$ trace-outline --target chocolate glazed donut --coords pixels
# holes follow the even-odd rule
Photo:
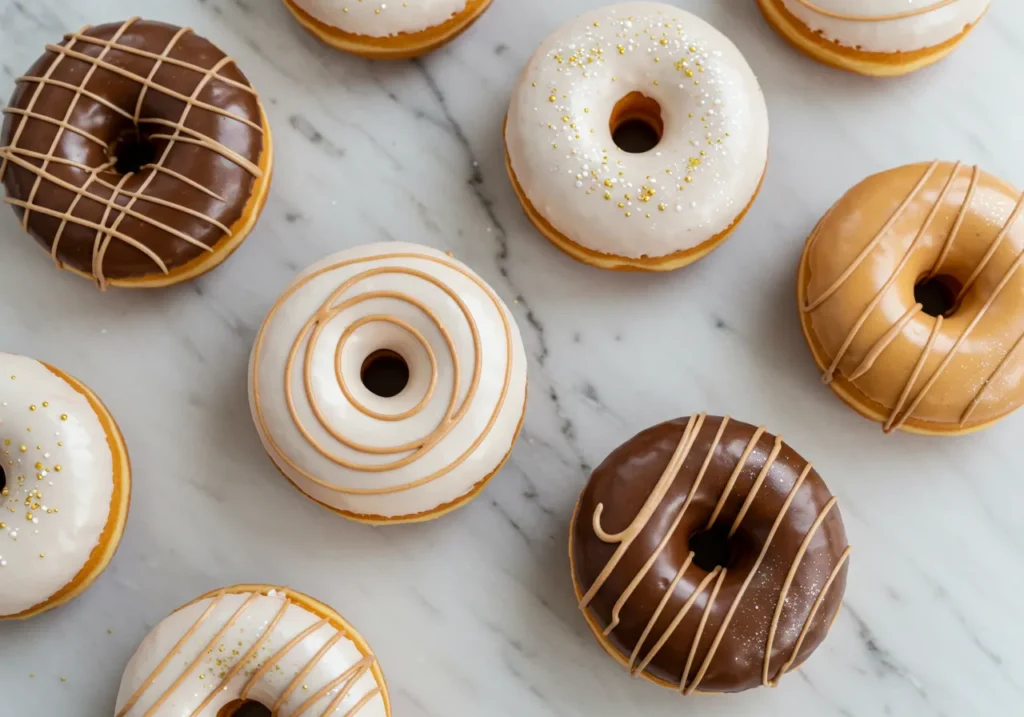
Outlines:
[[[585,616],[605,650],[635,673],[685,692],[736,692],[762,685],[774,685],[787,672],[801,665],[824,639],[839,610],[845,588],[850,550],[836,502],[816,470],[779,438],[745,423],[702,414],[651,427],[617,449],[595,470],[578,503],[571,530],[570,554],[574,582]]]
[[[164,285],[195,276],[219,263],[243,239],[257,216],[269,182],[270,152],[269,134],[257,94],[230,57],[191,30],[161,23],[135,19],[92,27],[67,35],[60,45],[47,45],[46,52],[17,82],[0,135],[0,177],[25,229],[48,249],[57,264],[95,279],[101,285],[155,279]]]

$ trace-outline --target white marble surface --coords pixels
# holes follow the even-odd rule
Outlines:
[[[122,668],[146,631],[172,609],[211,588],[246,581],[288,584],[334,604],[372,640],[389,679],[397,716],[526,715],[653,715],[844,717],[1018,714],[1024,695],[1024,520],[1020,443],[1024,414],[972,438],[938,440],[884,435],[847,409],[821,384],[798,328],[793,287],[798,251],[813,222],[847,187],[872,171],[936,156],[973,162],[1024,185],[1019,68],[1024,64],[1024,4],[998,0],[982,26],[949,61],[909,78],[881,82],[840,74],[798,56],[765,26],[751,0],[676,0],[724,29],[747,55],[764,85],[772,121],[771,162],[765,187],[748,219],[724,247],[691,269],[669,276],[611,275],[574,263],[537,236],[519,210],[503,166],[500,123],[517,72],[543,35],[600,0],[502,0],[459,42],[418,63],[375,64],[334,53],[301,31],[277,0],[0,0],[0,94],[61,32],[138,13],[193,26],[235,55],[266,101],[278,151],[273,192],[257,230],[223,269],[190,285],[157,293],[98,292],[87,282],[58,272],[5,208],[0,213],[0,347],[57,363],[94,386],[121,422],[132,451],[136,490],[124,543],[106,575],[79,601],[28,623],[0,625],[0,692],[4,717],[110,716]],[[278,475],[261,450],[246,404],[245,367],[254,332],[273,298],[299,268],[343,246],[386,239],[417,240],[455,253],[493,283],[520,319],[532,366],[527,426],[508,466],[474,505],[433,525],[378,530],[347,523],[304,499]],[[573,602],[565,545],[569,514],[587,473],[616,444],[653,422],[703,408],[770,425],[817,464],[839,498],[855,550],[846,604],[831,636],[807,666],[776,690],[689,700],[629,678],[595,645]]]

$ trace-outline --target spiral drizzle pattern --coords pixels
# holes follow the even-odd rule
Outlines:
[[[299,331],[291,346],[285,366],[285,399],[294,424],[307,442],[321,455],[335,464],[354,471],[377,473],[395,470],[410,465],[431,451],[462,421],[477,395],[483,361],[479,327],[470,309],[454,289],[437,277],[420,270],[399,266],[383,266],[368,269],[344,281],[321,305]],[[423,313],[440,332],[450,352],[453,367],[452,390],[444,415],[435,428],[424,436],[393,447],[376,447],[359,443],[347,437],[328,422],[319,405],[313,388],[311,367],[316,347],[326,326],[341,313],[372,299],[394,299],[408,303]],[[334,352],[334,367],[339,389],[354,408],[368,417],[394,422],[410,418],[424,411],[435,391],[438,375],[436,355],[421,332],[401,318],[384,314],[371,314],[355,321],[342,333]],[[431,365],[431,379],[425,395],[416,406],[400,414],[383,414],[367,407],[355,398],[346,383],[340,367],[344,346],[355,331],[364,325],[378,322],[392,324],[408,332],[425,350]],[[283,451],[268,428],[261,407],[258,376],[253,378],[253,404],[261,431],[276,453],[288,466],[313,483],[338,493],[350,495],[384,495],[413,489],[442,477],[464,462],[480,445],[490,432],[502,411],[512,379],[513,341],[510,323],[500,300],[483,281],[454,262],[424,254],[397,253],[350,259],[329,264],[306,276],[291,286],[272,308],[259,333],[254,350],[254,364],[259,367],[259,358],[267,328],[283,305],[294,295],[321,275],[350,266],[388,259],[413,259],[431,262],[460,273],[479,287],[493,304],[502,321],[506,346],[504,377],[500,396],[485,426],[469,447],[444,467],[416,480],[382,488],[349,488],[326,482],[300,466]],[[459,356],[450,333],[433,310],[414,296],[400,291],[370,291],[342,300],[343,296],[362,282],[376,276],[397,274],[416,278],[436,286],[458,305],[473,337],[474,369],[466,396],[458,400],[462,372]],[[385,464],[361,464],[334,454],[319,442],[303,423],[296,409],[293,376],[300,359],[304,389],[309,406],[321,427],[333,438],[350,449],[372,455],[409,454]]]

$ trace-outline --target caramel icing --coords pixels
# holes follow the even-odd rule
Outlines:
[[[801,285],[805,323],[827,384],[836,381],[853,388],[880,417],[887,432],[907,425],[938,430],[959,430],[992,422],[1024,403],[1024,384],[1019,379],[1024,357],[1018,350],[1024,339],[1024,315],[1018,298],[1024,290],[1024,226],[1018,221],[1024,208],[1024,194],[975,167],[968,172],[961,165],[935,161],[928,165],[912,165],[871,177],[850,191],[823,219],[807,242]],[[955,307],[944,316],[929,316],[913,294],[919,280],[945,276],[955,283]]]
[[[6,202],[21,211],[22,226],[46,245],[59,268],[67,265],[92,276],[103,289],[110,278],[140,277],[156,272],[166,275],[195,257],[211,253],[219,240],[232,234],[230,226],[241,214],[249,196],[242,189],[264,174],[258,164],[264,131],[257,95],[228,57],[189,30],[132,18],[122,24],[91,27],[66,35],[63,44],[47,44],[47,52],[26,75],[17,79],[19,87],[4,113],[7,117],[0,146],[0,177],[8,186]],[[120,176],[110,153],[128,127],[158,149],[156,160]],[[208,156],[199,158],[190,147],[202,149]],[[235,169],[226,168],[214,157],[226,159]],[[75,94],[65,106],[63,100],[69,90]],[[223,107],[203,99],[217,97]]]
[[[595,472],[583,494],[573,530],[574,571],[579,584],[589,585],[579,602],[603,626],[602,636],[613,640],[630,672],[672,682],[686,695],[703,688],[730,692],[759,684],[772,685],[810,653],[804,650],[809,637],[820,643],[838,608],[841,591],[829,592],[845,573],[849,552],[835,502],[811,466],[786,446],[781,437],[739,422],[702,414],[649,429],[618,449]],[[748,550],[707,571],[695,564],[696,552],[686,546],[691,534],[712,529],[721,523]],[[771,596],[772,612],[752,613],[744,599],[750,591],[758,605]],[[624,524],[625,528],[613,533],[607,526]],[[785,645],[776,646],[777,637],[785,633]],[[752,645],[763,646],[756,660]]]

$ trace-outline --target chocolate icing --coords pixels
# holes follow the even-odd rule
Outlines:
[[[25,227],[59,262],[96,277],[102,286],[104,279],[140,278],[173,271],[207,253],[229,234],[233,224],[242,218],[257,177],[264,144],[262,111],[257,95],[235,63],[209,41],[176,26],[138,19],[92,27],[66,36],[60,46],[49,45],[45,53],[16,84],[0,135],[0,171],[8,196]],[[151,145],[158,168],[151,164],[130,175],[121,175],[112,164],[124,138],[140,137]],[[132,192],[155,198],[132,200]],[[103,204],[116,194],[114,209]],[[174,141],[153,135],[177,135]]]
[[[667,422],[644,431],[614,451],[592,475],[580,499],[571,532],[571,550],[575,581],[589,619],[603,630],[611,624],[614,606],[629,590],[673,525],[704,465],[704,473],[674,532],[621,608],[618,623],[608,635],[611,645],[636,672],[695,590],[703,583],[703,590],[644,670],[648,676],[679,686],[683,691],[734,692],[776,682],[783,673],[803,663],[824,639],[840,607],[846,583],[849,549],[840,512],[823,480],[804,459],[775,436],[747,424],[736,421],[703,415]],[[691,536],[705,532],[719,507],[712,532],[726,536],[743,513],[730,541],[724,573],[696,555],[681,576],[650,629],[648,625],[692,550]],[[675,478],[666,473],[671,460],[686,452]],[[688,424],[696,428],[688,452],[685,443]],[[604,570],[613,564],[605,582],[593,591]],[[746,500],[760,477],[762,481],[752,499]],[[621,544],[625,549],[616,565],[614,557]],[[630,525],[639,531],[629,544]],[[642,521],[646,503],[651,519]],[[774,536],[761,554],[775,524]],[[658,485],[666,490],[658,502]],[[708,661],[716,639],[721,640]],[[605,534],[595,532],[595,522]]]

